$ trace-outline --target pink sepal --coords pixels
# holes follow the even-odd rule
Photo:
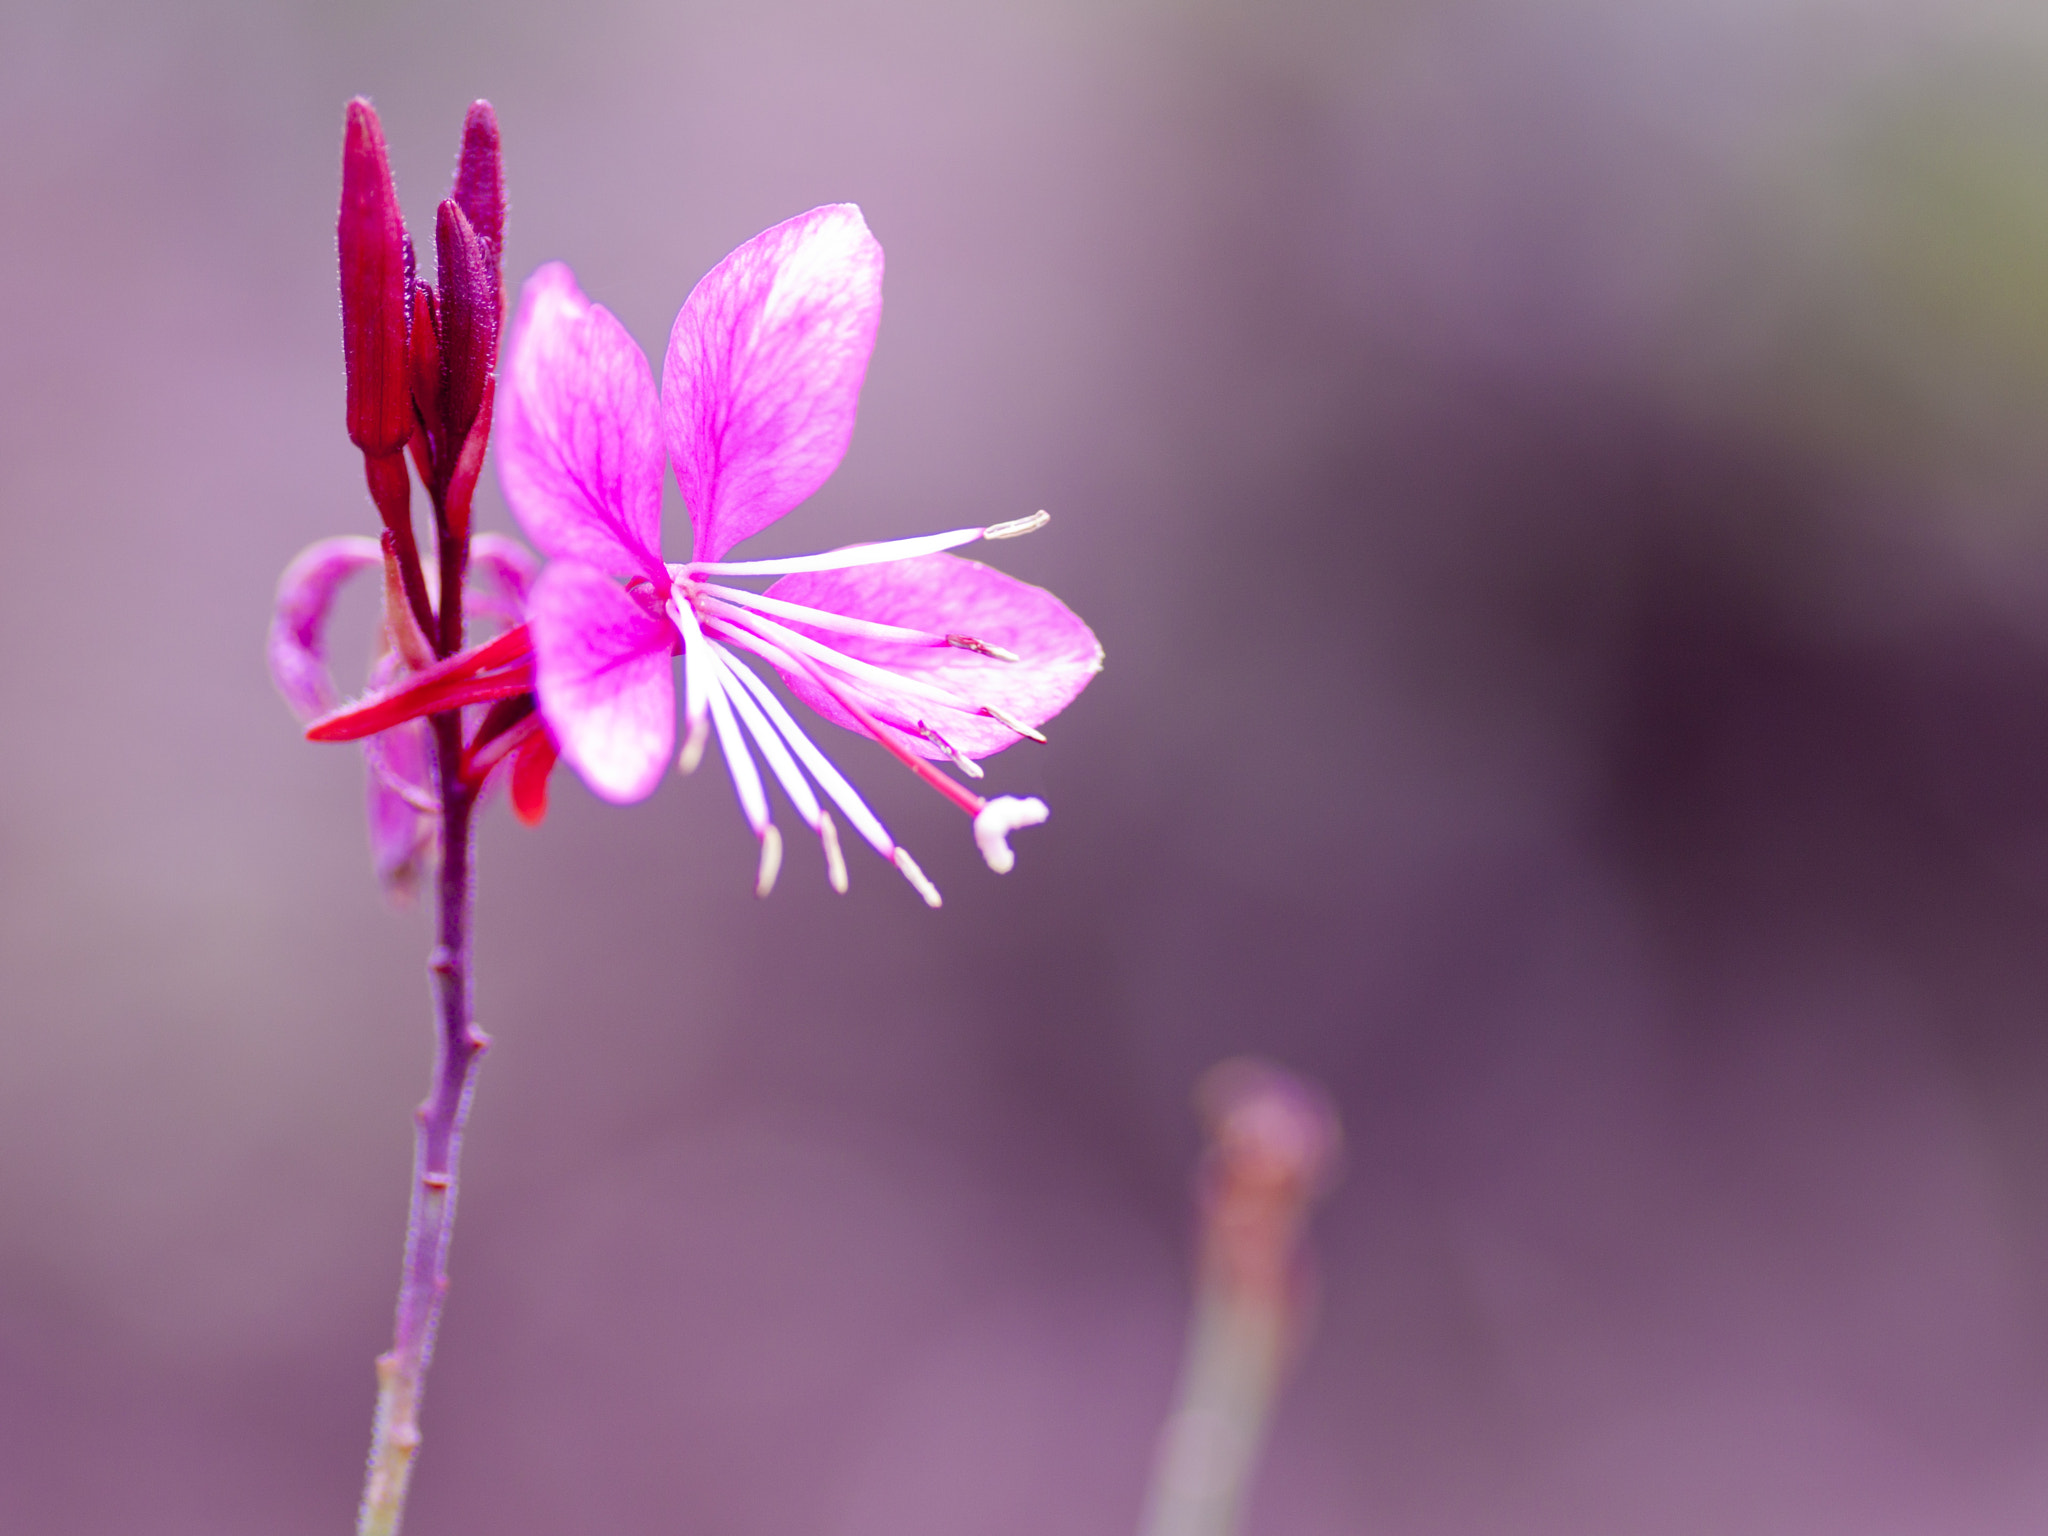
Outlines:
[[[275,611],[268,644],[268,657],[273,681],[300,721],[309,721],[331,711],[340,698],[326,660],[323,626],[340,586],[353,574],[383,564],[379,541],[359,536],[338,536],[315,542],[294,559],[280,578]]]

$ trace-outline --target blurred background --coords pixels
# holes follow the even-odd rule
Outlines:
[[[493,812],[481,834],[480,1020],[498,1041],[482,1076],[409,1532],[1043,1536],[1132,1530],[1187,1315],[1194,1081],[1218,1057],[1254,1051],[1319,1078],[1346,1119],[1349,1175],[1320,1216],[1321,1326],[1281,1407],[1247,1527],[1255,1536],[2023,1533],[2048,1518],[2048,13],[2022,0],[1011,0],[534,5],[0,0],[0,742],[0,1526],[54,1536],[347,1530],[397,1278],[414,1106],[429,1070],[425,913],[391,911],[369,876],[358,753],[305,744],[265,675],[262,643],[276,574],[312,538],[375,527],[344,427],[333,239],[343,101],[373,96],[422,241],[472,96],[499,108],[511,191],[508,277],[558,257],[657,354],[690,284],[734,244],[820,201],[857,200],[889,253],[888,307],[851,456],[822,494],[751,548],[768,553],[1053,511],[1053,526],[992,556],[1090,619],[1110,661],[1043,747],[992,760],[991,787],[1051,801],[1008,878],[983,870],[959,817],[855,740],[829,744],[948,894],[939,914],[858,848],[844,900],[797,845],[772,901],[751,899],[755,849],[716,770],[614,809],[562,774],[540,831]],[[338,618],[345,681],[361,675],[369,593]]]

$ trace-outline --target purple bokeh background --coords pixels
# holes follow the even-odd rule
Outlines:
[[[374,526],[344,432],[332,238],[343,100],[374,97],[421,236],[473,95],[498,105],[511,184],[510,276],[559,257],[655,351],[694,278],[757,229],[825,200],[856,199],[889,253],[888,307],[852,453],[834,482],[757,547],[791,550],[1052,510],[1053,526],[994,558],[1065,597],[1103,636],[1109,668],[1039,748],[993,760],[992,786],[1052,801],[1008,878],[981,870],[961,819],[857,743],[834,746],[949,896],[937,915],[858,849],[843,901],[798,847],[771,902],[752,902],[753,847],[715,771],[619,811],[562,777],[544,829],[488,817],[481,844],[480,1019],[490,1032],[409,1533],[694,1530],[734,1536],[1032,1536],[1130,1531],[1181,1342],[1195,1077],[1220,1056],[1255,1050],[1324,1081],[1347,1120],[1349,1177],[1321,1216],[1321,1329],[1278,1415],[1251,1536],[2021,1533],[2048,1521],[2048,34],[2038,7],[1976,0],[1449,0],[510,6],[0,3],[0,708],[0,1527],[60,1536],[346,1530],[397,1276],[412,1109],[428,1076],[423,915],[389,912],[368,877],[356,753],[301,743],[262,666],[275,575],[312,537]]]

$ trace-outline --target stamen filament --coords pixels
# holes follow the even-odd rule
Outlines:
[[[707,698],[711,683],[704,670],[703,646],[706,642],[693,606],[680,593],[672,591],[668,607],[669,614],[684,639],[685,728],[684,741],[678,761],[678,770],[685,775],[694,773],[701,763],[708,739]]]
[[[741,615],[744,623],[723,615],[709,615],[709,622],[717,626],[724,636],[760,632],[787,649],[800,652],[853,678],[866,680],[884,689],[904,691],[967,714],[981,713],[981,707],[942,685],[860,660],[790,629],[763,615]]]
[[[764,711],[825,793],[838,805],[867,842],[885,859],[892,859],[896,847],[890,834],[836,767],[808,737],[773,692],[742,663],[731,670]],[[768,660],[775,662],[780,653],[764,654]],[[782,657],[795,670],[797,665],[789,658]]]
[[[895,740],[893,728],[886,726],[849,695],[838,688],[803,656],[793,658],[806,675],[859,721],[882,746],[915,774],[971,816],[979,813],[985,803],[981,798],[938,771],[926,760]]]
[[[712,596],[718,606],[732,605],[789,618],[817,628],[935,648],[959,643],[956,637],[863,619],[795,603],[720,584],[700,583],[698,589]]]
[[[708,575],[745,576],[779,575],[854,568],[909,559],[970,544],[992,536],[991,529],[971,528],[887,541],[851,545],[812,555],[749,561],[694,562],[669,568],[674,575],[686,578]],[[994,534],[1000,538],[1014,535]]]
[[[713,678],[709,693],[710,713],[727,767],[746,818],[757,836],[764,836],[771,823],[764,787],[724,689]],[[706,643],[699,637],[698,645]]]
[[[802,820],[815,830],[822,814],[822,808],[787,748],[746,690],[733,684],[729,674],[739,663],[720,647],[712,643],[708,653],[714,666],[719,669],[725,692],[739,712],[739,717],[760,749]]]
[[[892,861],[930,908],[937,909],[942,906],[942,895],[904,848],[897,847]]]

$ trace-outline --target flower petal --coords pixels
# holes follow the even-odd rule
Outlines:
[[[1071,703],[1100,668],[1104,652],[1090,629],[1053,594],[974,561],[946,553],[903,561],[785,577],[768,588],[768,595],[807,607],[943,635],[959,635],[1016,654],[1010,662],[952,646],[924,646],[834,632],[789,620],[781,621],[844,653],[916,680],[949,688],[974,705],[986,705],[1027,726],[1037,726]],[[888,724],[903,726],[907,745],[930,758],[948,754],[915,730],[922,721],[968,758],[983,757],[1015,743],[1021,736],[994,718],[936,704],[920,692],[888,690],[872,678],[833,680]],[[833,723],[868,734],[843,706],[803,673],[782,672],[792,691]]]
[[[541,711],[564,756],[599,796],[619,804],[642,800],[658,783],[674,744],[673,628],[592,567],[569,561],[549,565],[532,592],[528,610],[536,657],[536,691]]]
[[[551,262],[526,282],[497,400],[499,477],[507,501],[530,538],[549,557],[576,559],[611,575],[666,580],[660,556],[662,449],[656,420],[657,396],[645,356],[613,315],[582,295],[568,266]]]
[[[323,625],[340,585],[354,573],[383,563],[379,541],[357,536],[341,536],[318,541],[295,558],[280,578],[276,607],[268,645],[269,664],[276,687],[302,721],[314,719],[333,709],[339,697],[326,662]]]
[[[839,465],[851,438],[861,386],[880,319],[883,254],[854,204],[823,206],[768,230],[735,250],[695,287],[676,318],[664,366],[663,411],[670,456],[695,531],[694,560],[714,560],[812,495]]]

